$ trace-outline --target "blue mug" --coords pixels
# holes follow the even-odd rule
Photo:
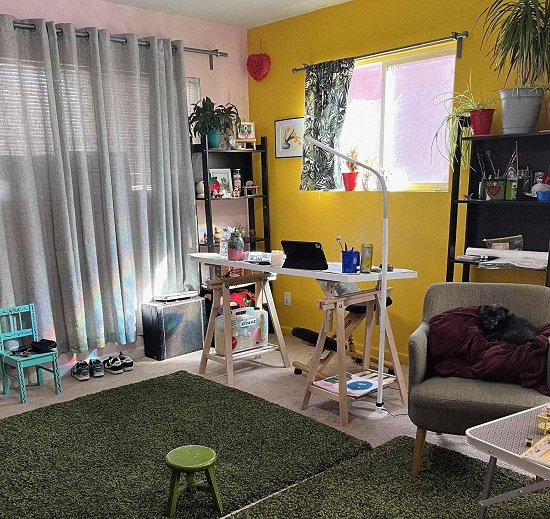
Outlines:
[[[356,273],[359,263],[360,258],[359,251],[342,251],[342,273]]]

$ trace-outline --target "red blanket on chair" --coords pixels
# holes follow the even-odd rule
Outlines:
[[[455,376],[465,378],[490,380],[518,384],[524,387],[533,389],[545,395],[550,395],[550,388],[547,384],[547,355],[550,332],[550,323],[539,327],[539,335],[531,342],[521,345],[487,341],[481,328],[478,307],[471,306],[453,309],[433,317],[429,322],[428,344],[431,368],[438,376]]]

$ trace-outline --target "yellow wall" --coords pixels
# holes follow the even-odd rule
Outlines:
[[[274,120],[304,116],[304,73],[291,74],[292,68],[312,63],[360,55],[448,36],[453,32],[469,31],[470,36],[464,40],[463,57],[457,61],[455,90],[464,91],[471,72],[474,94],[498,99],[497,89],[503,86],[504,79],[493,74],[485,49],[481,49],[482,27],[475,21],[488,2],[468,0],[458,3],[454,0],[420,0],[392,3],[375,0],[354,0],[347,3],[249,30],[249,53],[267,52],[271,59],[271,71],[261,83],[249,78],[250,114],[258,135],[267,135],[269,140],[269,183],[272,248],[279,248],[281,239],[320,240],[323,244],[329,261],[340,260],[340,248],[335,238],[338,234],[350,245],[357,247],[365,240],[374,243],[374,263],[379,265],[381,258],[382,197],[379,192],[299,192],[301,158],[274,158]],[[420,322],[424,292],[431,283],[445,281],[450,193],[389,193],[389,260],[393,265],[417,270],[418,279],[391,282],[394,303],[388,310],[402,361],[407,361],[407,338]],[[293,325],[318,329],[321,322],[321,313],[315,304],[322,294],[316,281],[280,276],[274,284],[274,293],[284,333],[289,334]],[[508,274],[482,273],[481,281],[505,280],[544,283],[543,275],[513,272]],[[283,291],[291,291],[292,307],[283,306]],[[501,132],[498,106],[492,132]]]

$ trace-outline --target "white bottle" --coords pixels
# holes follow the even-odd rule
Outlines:
[[[222,236],[220,242],[220,259],[228,259],[228,242],[230,234],[225,227],[222,231]]]

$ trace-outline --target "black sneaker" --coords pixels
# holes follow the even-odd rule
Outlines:
[[[119,374],[123,372],[123,367],[118,357],[109,357],[109,358],[103,361],[104,370],[110,373],[115,374]]]
[[[89,367],[87,363],[83,361],[78,361],[73,367],[70,372],[73,377],[80,381],[89,380],[90,376],[89,374],[90,372]]]
[[[90,375],[93,377],[100,377],[104,376],[104,366],[101,360],[96,358],[94,358],[89,360],[89,365]]]
[[[118,357],[122,365],[123,369],[123,371],[129,371],[133,370],[133,361],[129,356],[125,355],[121,352],[120,353]]]

